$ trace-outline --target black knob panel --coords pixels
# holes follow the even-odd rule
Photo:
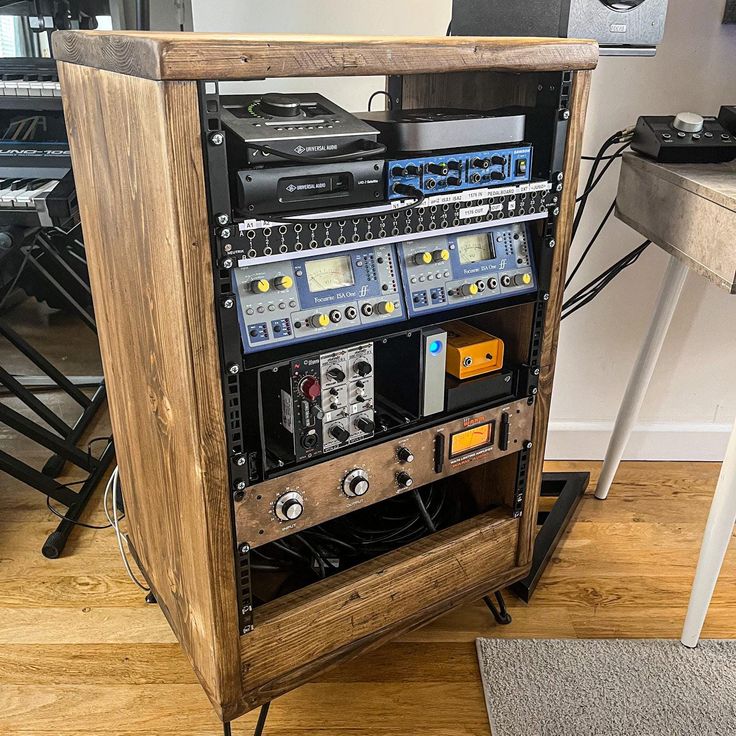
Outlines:
[[[374,431],[375,425],[373,421],[366,416],[362,416],[355,420],[355,425],[357,429],[365,433],[371,434]]]
[[[372,366],[367,361],[363,360],[358,360],[354,366],[354,370],[357,375],[361,377],[365,377],[369,375],[372,371]]]
[[[350,438],[350,433],[345,429],[339,425],[335,425],[329,429],[329,434],[340,443],[344,443]]]
[[[397,450],[397,456],[400,462],[404,463],[408,463],[413,462],[414,456],[410,449],[402,446]]]
[[[333,367],[327,370],[327,375],[332,379],[337,382],[343,382],[345,379],[345,373],[338,367]]]
[[[408,488],[412,486],[414,482],[411,476],[406,472],[403,471],[397,474],[396,479],[399,487],[404,488]]]
[[[275,93],[270,93],[262,96],[259,105],[260,109],[264,114],[279,117],[295,117],[299,115],[301,111],[300,103],[298,99],[287,95]]]

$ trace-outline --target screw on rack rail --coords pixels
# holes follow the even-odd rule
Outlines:
[[[235,489],[239,491],[244,491],[246,487],[246,483],[244,480],[240,479],[236,481],[235,485]]]
[[[548,247],[550,248],[554,248],[556,245],[556,240],[553,238],[548,241]]]
[[[230,227],[223,227],[219,229],[218,233],[219,237],[223,239],[227,239],[231,237],[232,233],[232,231]]]
[[[542,297],[544,301],[548,301],[550,299],[550,295],[548,292],[544,292],[546,293],[543,293]]]
[[[246,457],[243,455],[239,455],[235,458],[235,462],[237,466],[241,467],[245,465],[246,463]]]
[[[230,269],[233,267],[234,263],[233,259],[230,257],[226,257],[226,258],[222,260],[221,264],[222,268],[226,269]]]
[[[250,547],[247,543],[243,543],[240,548],[240,553],[245,554],[249,552],[251,548]]]
[[[223,226],[228,224],[229,222],[229,217],[226,213],[221,213],[216,216],[216,220],[219,225]]]
[[[570,117],[570,111],[566,109],[560,111],[560,118],[564,120],[568,120]]]
[[[229,374],[234,375],[238,374],[240,370],[240,369],[239,365],[235,363],[232,363],[228,365],[227,370]]]
[[[528,440],[523,443],[523,449],[524,449],[528,450],[532,448],[533,444],[530,440]]]
[[[536,376],[539,376],[540,374],[540,368],[538,367],[536,367],[532,369],[532,374]]]
[[[217,131],[210,134],[209,140],[212,145],[219,146],[223,144],[225,140],[225,135],[221,132]]]
[[[233,308],[234,304],[235,303],[233,298],[231,297],[227,297],[222,300],[222,307],[226,309],[230,309]]]

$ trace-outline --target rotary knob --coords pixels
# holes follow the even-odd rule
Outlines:
[[[699,133],[704,128],[704,120],[702,116],[698,114],[686,112],[683,112],[676,115],[673,122],[673,127],[678,130],[687,133]]]
[[[355,427],[362,432],[367,434],[371,434],[374,430],[375,426],[374,422],[366,416],[362,416],[355,420]]]
[[[265,114],[280,117],[295,117],[299,115],[301,111],[299,99],[282,94],[274,93],[270,93],[262,95],[259,106],[261,111]]]
[[[403,471],[397,474],[396,479],[399,487],[404,488],[408,488],[412,486],[414,482],[411,476],[407,472],[403,472]]]
[[[369,375],[372,371],[372,366],[367,361],[363,360],[359,360],[354,364],[353,369],[356,374],[361,377],[365,377]]]
[[[299,384],[299,389],[303,396],[309,400],[312,401],[316,400],[321,394],[321,387],[317,378],[313,376],[306,376]]]
[[[375,311],[380,314],[392,314],[395,310],[395,304],[391,301],[383,301],[378,303],[375,307]]]
[[[315,328],[326,327],[330,322],[329,316],[325,314],[316,314],[309,317],[307,321],[310,326]]]
[[[282,276],[275,277],[273,284],[275,289],[280,290],[285,290],[291,288],[293,285],[293,279],[287,275]]]
[[[413,261],[415,265],[429,265],[432,261],[432,253],[428,251],[424,251],[419,253],[418,253],[413,256]]]
[[[356,497],[365,495],[370,487],[368,476],[365,470],[357,468],[348,473],[344,478],[342,484],[342,489],[345,494],[350,497]]]
[[[478,288],[476,284],[472,283],[473,284],[465,284],[459,287],[459,293],[463,296],[475,296],[478,292]]]
[[[329,433],[332,437],[342,444],[346,442],[350,437],[350,433],[346,429],[339,425],[335,425],[329,429]]]
[[[340,368],[335,366],[330,368],[326,371],[328,377],[337,382],[343,382],[345,379],[345,373]]]
[[[284,494],[277,499],[274,509],[276,516],[282,521],[293,521],[299,518],[302,514],[304,510],[304,500],[300,493],[291,491]]]
[[[450,253],[448,249],[437,249],[431,253],[433,263],[434,262],[444,262],[448,261],[450,257]]]
[[[414,456],[410,449],[406,447],[402,446],[397,451],[397,456],[400,462],[404,463],[408,463],[413,462]]]
[[[257,279],[251,282],[250,288],[253,293],[260,294],[267,293],[270,289],[270,285],[268,279],[264,278],[260,278],[262,279]]]
[[[531,284],[532,279],[530,273],[524,273],[522,274],[516,274],[513,278],[513,283],[518,286],[527,285]]]

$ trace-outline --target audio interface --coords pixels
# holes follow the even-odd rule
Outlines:
[[[409,317],[531,292],[537,289],[527,224],[515,223],[477,231],[406,241],[397,246],[403,286]]]
[[[389,200],[408,196],[412,188],[427,194],[459,191],[469,189],[523,183],[529,181],[531,175],[532,157],[532,146],[517,146],[512,148],[495,148],[461,152],[455,151],[443,154],[390,160],[386,162],[387,176],[387,196]]]
[[[354,250],[349,253],[248,265],[233,269],[232,280],[236,294],[243,348],[247,354],[285,343],[305,342],[332,334],[346,332],[403,319],[404,315],[394,248],[388,244]]]

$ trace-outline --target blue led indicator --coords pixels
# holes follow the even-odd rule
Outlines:
[[[429,346],[429,350],[430,354],[435,355],[441,352],[442,348],[442,342],[439,340],[433,340]]]

